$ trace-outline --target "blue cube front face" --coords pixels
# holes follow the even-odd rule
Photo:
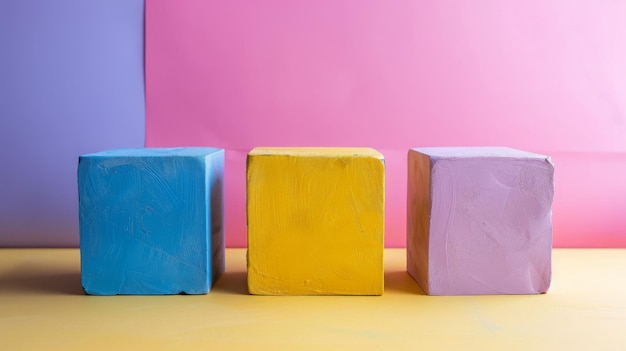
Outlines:
[[[138,294],[199,294],[208,292],[212,283],[224,271],[223,210],[223,150],[204,148],[180,148],[176,149],[122,149],[81,156],[78,169],[82,284],[87,294],[99,295]]]

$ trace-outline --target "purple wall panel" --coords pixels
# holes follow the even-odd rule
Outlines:
[[[76,167],[78,155],[110,148],[143,146],[145,118],[143,57],[144,0],[89,1],[71,0],[2,0],[0,4],[0,247],[23,246],[77,246],[78,240]]]

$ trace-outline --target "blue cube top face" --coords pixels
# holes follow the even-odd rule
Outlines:
[[[140,157],[203,157],[215,154],[223,153],[224,149],[201,147],[179,147],[177,148],[137,148],[115,149],[90,154],[82,155],[81,158],[104,157],[121,157],[125,158]]]
[[[119,149],[81,156],[78,169],[81,263],[83,286],[87,293],[99,295],[132,294],[148,294],[207,293],[212,283],[223,270],[223,171],[224,153],[222,149],[202,148],[180,148],[176,149]]]

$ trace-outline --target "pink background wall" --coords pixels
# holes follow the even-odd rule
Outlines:
[[[555,246],[626,246],[626,133],[626,2],[549,0],[515,1],[306,0],[222,1],[191,0],[169,1],[148,0],[146,6],[146,30],[147,146],[207,145],[227,148],[227,245],[245,246],[245,153],[254,146],[372,146],[385,154],[387,164],[387,247],[405,246],[406,151],[412,146],[503,145],[551,155],[556,163],[556,195],[554,207]]]

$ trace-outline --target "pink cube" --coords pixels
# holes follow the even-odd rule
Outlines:
[[[518,294],[533,294],[546,292],[550,286],[552,238],[551,208],[554,194],[554,168],[549,157],[504,147],[452,147],[448,148],[418,148],[409,150],[408,158],[407,270],[428,295]]]

